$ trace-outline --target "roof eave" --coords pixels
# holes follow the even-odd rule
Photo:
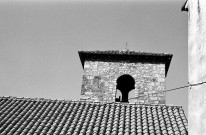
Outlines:
[[[188,12],[188,0],[186,0],[184,4],[182,5],[181,10],[181,11],[185,11]]]
[[[166,78],[167,74],[171,61],[171,60],[173,56],[172,54],[165,54],[147,53],[137,52],[137,54],[133,55],[135,54],[122,53],[124,54],[116,53],[105,53],[103,50],[102,52],[100,51],[97,53],[94,52],[96,51],[78,51],[80,59],[83,68],[84,70],[84,62],[87,60],[91,60],[91,56],[93,60],[99,60],[103,61],[103,59],[102,58],[112,61],[112,59],[118,58],[122,60],[123,61],[128,61],[129,59],[130,63],[132,60],[130,59],[140,59],[144,61],[150,62],[154,60],[157,61],[157,63],[164,63],[165,65],[165,76]],[[124,55],[125,56],[128,57],[123,59],[122,59]],[[105,55],[109,56],[107,57],[105,57]],[[102,57],[103,55],[104,57]],[[151,60],[152,58],[153,60]],[[139,62],[141,62],[140,60]],[[137,58],[134,58],[135,57]]]

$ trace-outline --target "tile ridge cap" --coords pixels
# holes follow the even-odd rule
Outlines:
[[[104,52],[108,52],[106,53],[113,52],[121,52],[119,53],[126,52],[131,52],[135,53],[144,54],[149,55],[147,54],[156,55],[173,55],[171,53],[167,52],[166,53],[158,52],[144,51],[130,50],[81,50],[77,52],[79,52],[83,53],[81,52],[89,53]]]
[[[162,106],[171,107],[175,107],[182,108],[182,105],[178,105],[166,104],[143,104],[133,103],[129,103],[113,102],[101,102],[87,101],[77,100],[61,99],[52,99],[40,98],[24,97],[7,96],[0,96],[0,98],[6,99],[4,98],[11,99],[22,100],[20,99],[28,100],[43,101],[49,101],[64,102],[78,102],[83,103],[98,104],[110,104],[125,105],[132,105],[139,106],[137,105],[144,106]]]
[[[8,96],[0,96],[0,98],[14,99],[21,100],[21,99],[28,100],[42,101],[52,101],[65,102],[73,101],[75,100],[71,100],[67,99],[69,100],[65,99],[53,99],[49,98],[51,99],[45,98],[43,98],[39,97],[41,98],[27,97],[22,97]],[[78,103],[78,100],[77,101]]]

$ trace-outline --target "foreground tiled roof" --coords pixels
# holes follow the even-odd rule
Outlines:
[[[99,135],[103,134],[108,135],[110,134],[115,135],[158,135],[187,135],[187,121],[183,111],[182,107],[178,106],[154,105],[123,104],[119,103],[98,103],[74,101],[54,100],[20,98],[4,97],[0,97],[0,134],[3,135],[71,135],[69,134],[78,135]]]

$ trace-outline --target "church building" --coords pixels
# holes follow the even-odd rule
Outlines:
[[[172,56],[171,54],[156,53],[138,52],[125,50],[123,51],[79,51],[80,60],[84,71],[80,97],[79,101],[58,100],[8,97],[0,97],[0,134],[3,135],[188,135],[188,123],[183,110],[182,106],[166,105],[166,95],[164,91],[166,84],[165,78],[167,75]],[[135,93],[134,97],[135,101],[134,104],[130,102],[129,92],[133,91]],[[117,95],[118,92],[122,94]]]

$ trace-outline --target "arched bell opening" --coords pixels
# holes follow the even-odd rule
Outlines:
[[[120,102],[128,102],[128,96],[130,91],[134,89],[135,89],[135,82],[134,78],[130,75],[129,74],[125,74],[121,76],[117,79],[116,84],[117,82],[116,89],[120,91],[122,95],[122,98],[120,99],[116,98],[115,101]]]

